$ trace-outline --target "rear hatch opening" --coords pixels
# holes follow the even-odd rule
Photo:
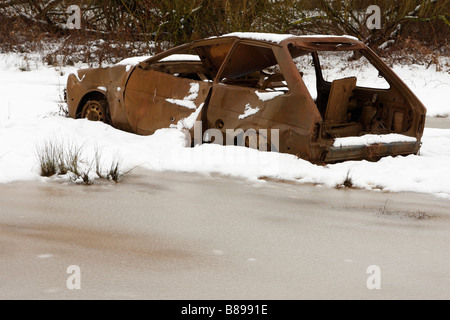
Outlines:
[[[403,93],[391,81],[395,74],[387,74],[386,70],[375,66],[369,55],[363,50],[348,49],[340,45],[338,50],[330,51],[321,51],[321,49],[330,49],[328,44],[327,47],[308,53],[297,48],[291,51],[295,62],[322,118],[318,136],[313,137],[312,142],[326,148],[326,152],[322,155],[322,160],[326,162],[333,162],[356,159],[366,159],[375,160],[384,156],[416,154],[421,148],[420,138],[423,131],[420,124],[420,115],[413,108]]]

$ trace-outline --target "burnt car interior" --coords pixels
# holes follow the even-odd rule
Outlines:
[[[201,61],[184,61],[182,62],[178,61],[164,61],[162,62],[154,63],[147,69],[162,72],[173,75],[177,77],[199,81],[212,81],[211,76],[206,69]]]
[[[244,44],[239,44],[231,55],[221,76],[221,82],[225,84],[254,88],[258,90],[267,90],[288,91],[287,85],[276,58],[271,48]]]
[[[177,77],[199,81],[212,81],[213,77],[200,59],[198,55],[189,53],[189,57],[192,61],[180,60],[173,60],[169,59],[150,64],[145,70],[152,70],[169,74],[173,75]]]
[[[264,90],[288,91],[287,85],[281,72],[274,54],[271,48],[239,44],[235,49],[226,64],[226,67],[222,75],[221,83]],[[212,82],[215,78],[231,48],[231,43],[229,43],[219,45],[198,47],[181,53],[186,57],[190,57],[193,60],[197,57],[197,61],[176,60],[167,59],[162,59],[156,62],[150,63],[144,67],[147,70],[153,70],[173,75],[179,77],[199,81],[207,81]]]
[[[212,82],[215,78],[233,44],[233,41],[229,41],[223,43],[206,46],[201,46],[180,52],[176,52],[173,56],[181,55],[191,61],[186,61],[186,59],[170,59],[171,55],[156,62],[152,62],[145,65],[144,69],[149,70],[153,70],[173,75],[177,77],[199,81],[205,81]]]
[[[353,51],[351,44],[341,43],[314,43],[316,50],[289,45],[289,50],[301,75],[315,73],[315,87],[308,86],[310,92],[323,119],[322,138],[329,139],[350,136],[358,136],[368,133],[405,133],[412,127],[412,119],[410,107],[397,91],[391,89],[389,83],[385,80],[386,85],[379,88],[375,86],[365,86],[361,81],[358,72],[342,78],[334,79],[329,79],[321,65],[322,59],[329,53],[339,56],[343,66],[342,70],[349,69],[350,55],[358,55],[365,59],[363,51]],[[212,82],[220,71],[221,65],[225,66],[221,73],[220,83],[250,88],[266,91],[279,91],[287,93],[289,89],[274,53],[270,47],[239,43],[228,56],[228,54],[234,43],[231,41],[209,46],[198,46],[181,53],[197,58],[190,61],[162,60],[147,64],[144,69],[159,71],[178,77],[199,81]],[[369,66],[376,69],[379,78],[384,78],[370,62],[356,62],[365,67]],[[298,58],[307,57],[307,63],[298,63]],[[311,73],[307,68],[314,68]]]
[[[323,119],[323,138],[328,139],[351,136],[358,136],[368,133],[384,134],[393,132],[398,133],[404,133],[411,129],[412,123],[412,110],[397,91],[392,89],[389,83],[378,70],[364,55],[364,51],[353,51],[351,45],[343,43],[315,43],[319,50],[312,50],[293,46],[289,48],[293,59],[305,56],[309,57],[307,66],[314,69],[315,79],[315,88],[308,88],[315,92],[310,92]],[[221,76],[221,82],[225,84],[254,88],[258,90],[272,90],[289,92],[288,86],[271,48],[244,44],[239,44],[231,55]],[[349,71],[349,75],[339,78],[330,80],[320,62],[327,54],[332,54],[335,58],[332,63],[342,63],[342,71]],[[363,70],[373,75],[376,79],[369,81],[361,77]],[[298,70],[302,77],[309,70],[303,70],[302,66],[297,64]],[[352,56],[358,56],[361,58],[351,63]],[[348,72],[339,72],[340,75]]]
[[[376,134],[397,133],[404,133],[411,129],[412,123],[412,112],[411,108],[397,91],[391,88],[389,83],[365,55],[364,51],[354,51],[338,44],[333,49],[328,42],[323,49],[315,51],[306,50],[292,46],[289,48],[294,59],[306,55],[310,55],[311,66],[315,69],[316,84],[314,100],[324,122],[322,135],[326,138],[333,138],[351,136],[358,136],[368,133]],[[335,58],[332,63],[342,63],[342,68],[338,74],[348,74],[342,78],[332,79],[336,75],[322,67],[321,62],[328,54],[332,54]],[[362,69],[366,73],[375,74],[374,79],[365,79],[361,78]],[[359,60],[350,60],[355,56],[360,56]],[[297,64],[300,72],[302,66]],[[357,67],[353,69],[352,65]]]

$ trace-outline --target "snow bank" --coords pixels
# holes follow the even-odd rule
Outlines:
[[[203,109],[204,103],[202,103],[191,115],[186,118],[181,119],[177,124],[178,125],[171,126],[171,128],[176,128],[179,130],[187,129],[188,130],[193,128],[199,116],[202,109]]]
[[[417,65],[403,66],[396,65],[392,68],[398,76],[402,79],[427,108],[427,116],[434,117],[450,117],[450,99],[448,99],[450,88],[450,72],[448,71],[436,72],[434,67],[427,68],[426,66]],[[450,63],[450,59],[448,58],[442,60],[442,65],[448,64]]]
[[[167,170],[202,173],[215,173],[254,180],[263,177],[269,177],[303,183],[311,183],[334,187],[342,184],[349,173],[355,187],[371,190],[380,190],[398,192],[414,192],[429,193],[450,199],[450,130],[436,129],[425,129],[421,156],[394,157],[386,157],[375,163],[364,161],[352,161],[323,167],[315,165],[291,155],[257,151],[252,149],[230,146],[225,147],[207,144],[193,148],[186,148],[186,135],[176,128],[158,130],[153,136],[140,136],[117,130],[105,124],[79,120],[68,119],[56,116],[45,118],[1,121],[0,129],[0,183],[6,183],[15,181],[40,179],[36,156],[36,148],[48,139],[63,139],[68,144],[75,144],[84,148],[86,159],[93,159],[96,147],[100,150],[105,164],[118,155],[123,159],[123,168],[139,167],[151,170],[163,171]]]

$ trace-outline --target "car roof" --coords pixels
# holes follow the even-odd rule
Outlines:
[[[284,46],[290,44],[314,51],[317,50],[329,51],[339,47],[350,47],[354,50],[360,50],[365,48],[365,45],[355,37],[344,35],[345,36],[323,35],[306,35],[299,36],[288,34],[254,33],[250,32],[237,32],[216,37],[212,37],[198,40],[171,48],[165,51],[155,55],[145,60],[146,63],[157,61],[181,50],[197,47],[217,45],[227,43],[233,43],[239,40],[273,46]]]
[[[329,42],[334,43],[338,42],[347,43],[361,43],[356,37],[344,35],[343,36],[329,35],[302,35],[298,36],[290,34],[281,34],[263,33],[241,32],[236,32],[217,37],[213,37],[206,39],[208,40],[212,39],[229,38],[237,38],[243,40],[252,40],[260,42],[264,42],[272,44],[277,44],[281,45],[286,43],[297,42],[313,43],[322,42]]]

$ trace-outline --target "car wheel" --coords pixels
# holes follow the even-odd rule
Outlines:
[[[88,100],[82,109],[81,116],[81,118],[83,118],[87,119],[91,121],[100,121],[106,123],[110,123],[108,112],[108,108],[107,103],[105,100]]]

